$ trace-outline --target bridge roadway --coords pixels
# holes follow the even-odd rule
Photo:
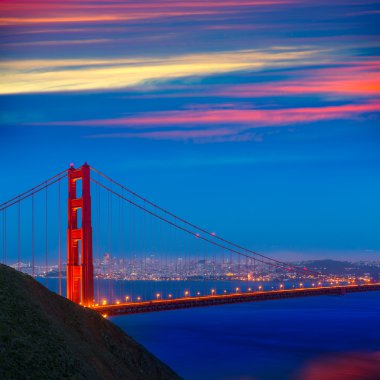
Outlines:
[[[254,292],[215,295],[170,299],[123,303],[106,305],[94,306],[91,308],[105,316],[114,316],[131,314],[152,312],[186,308],[201,307],[235,303],[250,302],[314,296],[331,295],[342,295],[349,293],[372,291],[380,291],[380,283],[372,283],[372,284],[323,287],[304,288],[285,290],[260,291]]]

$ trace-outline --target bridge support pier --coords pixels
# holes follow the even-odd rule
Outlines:
[[[67,255],[67,298],[74,302],[79,303],[86,306],[93,305],[94,301],[93,268],[92,241],[91,210],[90,183],[90,167],[86,163],[77,170],[72,165],[68,171],[68,184],[69,188],[68,205]],[[82,181],[82,193],[79,198],[77,194],[77,185],[78,181]]]

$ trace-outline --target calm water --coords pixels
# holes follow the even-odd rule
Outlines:
[[[170,366],[186,379],[206,380],[219,379],[293,379],[296,373],[309,361],[329,353],[360,351],[380,351],[380,292],[375,292],[338,296],[330,296],[211,307],[116,317],[111,320]]]
[[[230,305],[151,313],[147,314],[113,317],[112,321],[185,378],[189,380],[218,380],[293,379],[303,366],[324,355],[358,351],[380,351],[380,292],[370,292],[340,296],[327,296]],[[205,285],[196,281],[178,281],[175,285],[164,282],[138,282],[101,281],[98,288],[102,297],[109,297],[111,293],[115,295],[128,294],[134,298],[138,295],[149,298],[154,294],[153,287],[163,294],[170,292],[180,295],[186,288],[194,295],[198,289],[204,294],[212,287],[220,293],[228,286],[231,291],[239,285],[242,289],[249,284],[217,282]],[[58,279],[49,279],[48,284],[52,290],[58,291]],[[270,289],[273,284],[266,283],[265,288]],[[45,285],[45,279],[38,279]]]
[[[105,299],[110,303],[114,303],[118,300],[124,302],[127,295],[129,301],[146,300],[156,299],[158,293],[160,298],[169,298],[169,294],[174,298],[184,297],[186,291],[189,296],[204,295],[210,295],[213,290],[217,294],[225,294],[235,293],[237,290],[242,292],[263,290],[268,291],[276,289],[280,289],[280,285],[285,289],[290,289],[299,287],[300,281],[286,281],[280,282],[276,281],[270,282],[262,282],[231,280],[225,281],[217,280],[197,281],[193,280],[181,281],[136,281],[114,280],[95,279],[94,284],[94,296],[97,303],[101,303]],[[37,278],[43,285],[58,293],[59,286],[57,278]],[[66,293],[66,286],[65,279],[62,279],[61,286],[62,295]],[[307,287],[312,286],[312,282],[303,280],[301,285]]]

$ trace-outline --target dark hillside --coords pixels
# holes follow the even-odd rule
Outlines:
[[[0,379],[134,379],[138,380],[173,379],[180,378],[168,367],[157,359],[115,325],[91,310],[83,308],[48,290],[31,277],[0,264]]]

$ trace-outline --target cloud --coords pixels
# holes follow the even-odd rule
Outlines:
[[[216,129],[202,129],[180,130],[163,130],[155,131],[131,132],[96,134],[90,135],[91,138],[133,138],[157,140],[179,140],[183,141],[188,140],[196,140],[197,142],[216,141],[227,140],[227,139],[236,141],[237,139],[235,130],[227,128],[218,128]]]
[[[0,26],[13,25],[20,25],[35,24],[39,25],[44,24],[79,23],[81,24],[86,23],[99,23],[110,22],[133,21],[166,17],[192,16],[209,15],[216,13],[212,11],[195,11],[173,12],[168,11],[160,14],[153,12],[148,12],[121,14],[107,14],[91,15],[85,14],[77,16],[77,15],[58,16],[38,17],[4,17],[0,18]]]
[[[380,112],[380,101],[371,101],[366,103],[334,106],[309,107],[276,109],[208,109],[202,108],[193,110],[165,111],[148,113],[127,117],[108,119],[39,123],[38,125],[51,126],[73,126],[95,128],[112,129],[112,132],[92,134],[92,138],[141,138],[157,140],[192,140],[202,142],[244,141],[251,140],[261,141],[262,136],[254,132],[260,128],[294,126],[320,121],[356,118],[363,114]],[[121,132],[115,132],[115,129],[126,130]]]
[[[329,68],[312,69],[305,71],[301,70],[297,71],[297,79],[283,80],[272,82],[249,84],[225,87],[221,90],[214,92],[214,95],[243,98],[275,96],[300,96],[314,94],[321,94],[333,96],[339,95],[352,97],[359,96],[373,96],[380,95],[380,70],[379,72],[380,61],[376,60],[352,63],[344,66]]]
[[[12,1],[6,0],[2,2],[2,16],[0,19],[0,25],[57,24],[118,22],[126,21],[147,20],[188,16],[215,15],[225,14],[238,11],[239,9],[248,7],[263,8],[295,3],[295,0],[239,0],[233,1],[219,0],[221,1],[211,0],[206,2],[200,1],[176,2],[164,0],[159,2],[155,1],[136,2],[128,3],[121,1],[114,1],[107,3],[103,1],[96,1],[88,2],[76,0],[74,1],[30,1],[20,0]]]
[[[97,44],[101,44],[108,43],[113,41],[112,39],[108,39],[102,38],[104,39],[90,39],[56,40],[34,41],[25,42],[7,43],[2,46],[6,48],[20,46],[24,47],[31,46],[46,46],[51,47],[63,45],[76,45]]]
[[[326,59],[320,51],[303,49],[283,48],[279,47],[265,50],[242,50],[212,53],[194,54],[152,58],[148,57],[124,59],[116,58],[97,59],[13,60],[0,62],[1,80],[2,84],[0,94],[32,93],[95,90],[110,90],[140,85],[154,81],[163,81],[176,78],[190,76],[205,76],[215,74],[246,70],[263,70],[269,68],[307,65],[320,59]]]
[[[13,26],[26,25],[96,23],[110,23],[141,20],[151,20],[165,18],[172,18],[188,16],[217,15],[226,15],[246,11],[251,8],[258,11],[278,10],[281,6],[285,8],[296,7],[311,7],[315,6],[314,2],[307,0],[238,0],[234,1],[228,0],[188,1],[184,2],[165,0],[160,1],[152,0],[147,0],[143,2],[136,2],[114,1],[107,2],[96,0],[92,1],[76,0],[61,1],[57,0],[44,1],[38,0],[1,0],[2,16],[0,20],[0,25],[7,26]],[[369,0],[345,1],[345,7],[374,3]],[[337,2],[326,0],[319,0],[318,6],[330,7],[337,6]],[[358,13],[352,12],[347,14],[349,15]]]
[[[103,127],[153,128],[157,126],[179,126],[184,127],[198,125],[225,125],[229,124],[249,126],[251,128],[258,128],[270,126],[285,126],[300,123],[308,123],[316,121],[336,119],[347,119],[365,113],[380,112],[380,101],[360,104],[353,104],[333,106],[310,107],[277,109],[204,109],[204,105],[201,109],[195,110],[164,111],[149,113],[127,117],[110,119],[76,121],[66,122],[58,122],[46,123],[52,125],[63,125],[80,126]]]

